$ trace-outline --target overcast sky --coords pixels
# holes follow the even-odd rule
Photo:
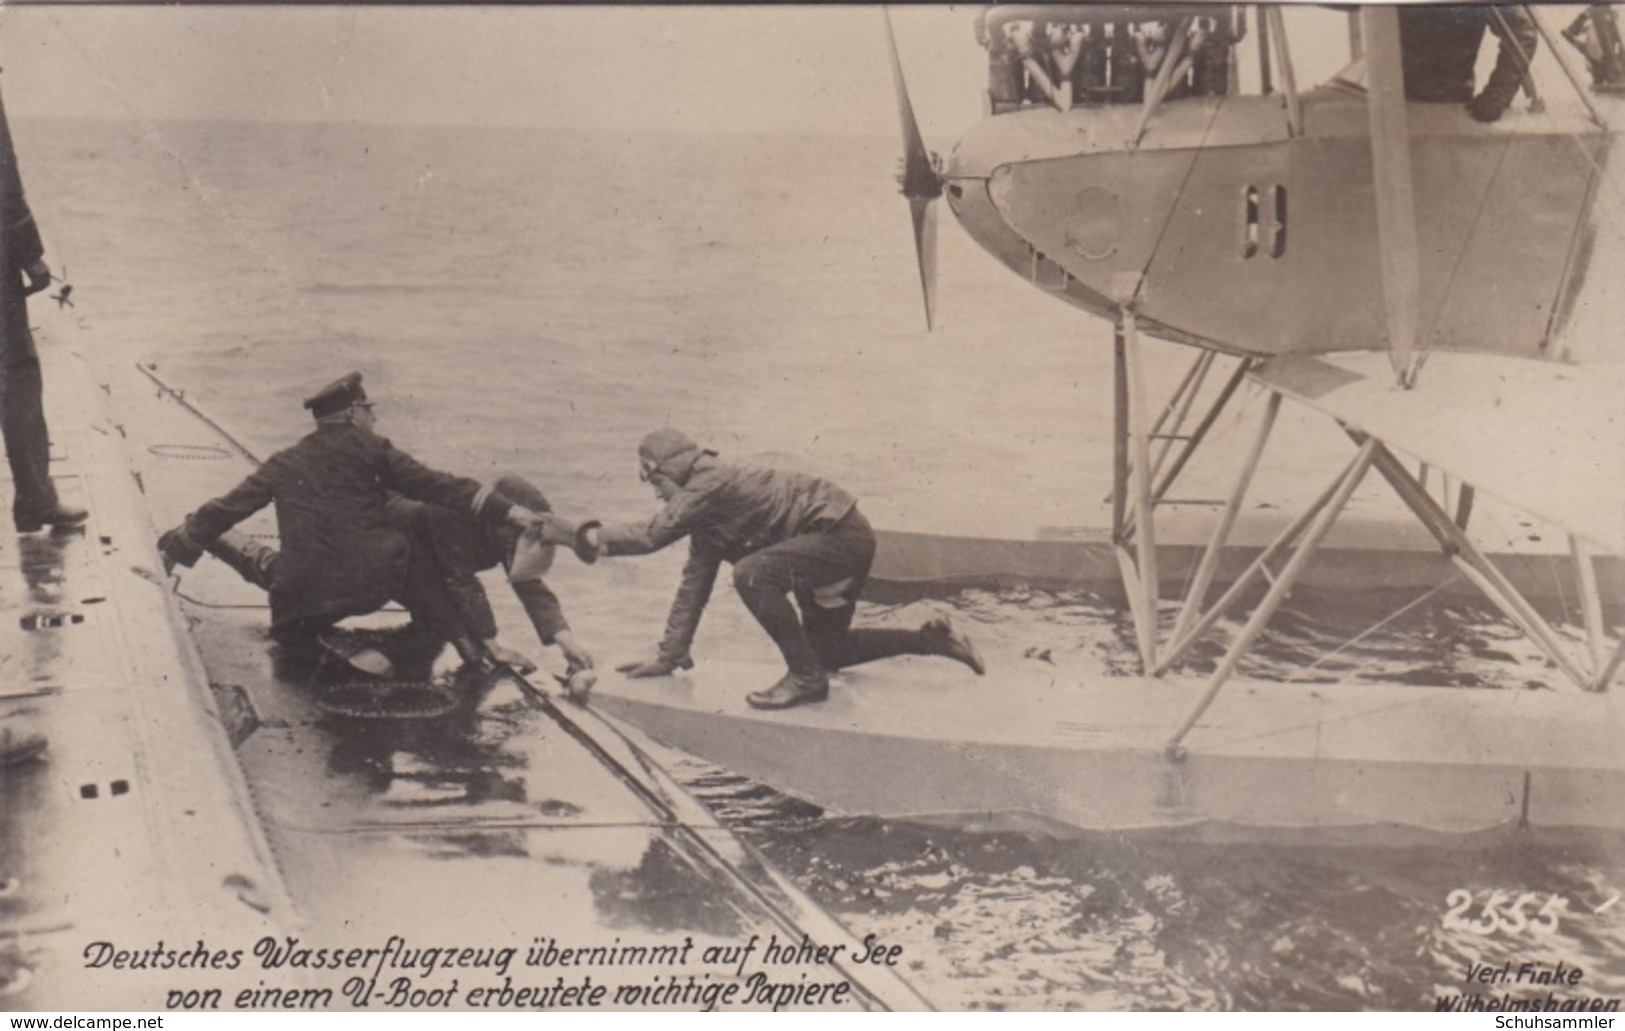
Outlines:
[[[637,8],[529,7],[230,7],[0,5],[0,54],[6,103],[14,117],[56,115],[132,118],[198,118],[550,125],[643,128],[896,132],[882,12],[874,7]],[[937,109],[950,127],[979,109],[986,64],[972,37],[973,7],[895,10],[901,50],[926,122]]]
[[[646,129],[896,133],[896,116],[880,7],[799,7],[361,6],[245,6],[8,4],[0,0],[0,63],[7,107],[14,117],[47,116],[527,125]],[[982,109],[986,58],[973,39],[974,6],[903,6],[891,10],[920,125],[928,137],[957,134]],[[1339,53],[1345,38],[1339,15],[1307,9],[1288,14],[1293,20],[1317,18]],[[1334,68],[1295,41],[1308,83]]]

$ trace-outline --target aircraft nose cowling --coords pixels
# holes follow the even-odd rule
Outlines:
[[[1090,185],[1078,191],[1069,207],[1064,226],[1064,238],[1068,248],[1087,260],[1100,260],[1110,256],[1116,249],[1122,234],[1123,222],[1122,203],[1117,193],[1105,187]]]

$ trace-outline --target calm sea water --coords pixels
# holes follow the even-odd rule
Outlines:
[[[180,124],[23,123],[13,126],[52,261],[75,283],[75,310],[35,309],[49,347],[93,342],[131,361],[147,361],[228,421],[251,447],[267,453],[304,430],[298,398],[351,367],[365,370],[386,433],[428,463],[478,476],[509,467],[533,476],[565,511],[618,517],[648,512],[653,500],[635,478],[634,444],[647,429],[671,421],[735,456],[791,456],[848,484],[874,512],[941,507],[945,482],[969,468],[979,491],[1032,506],[1035,525],[1053,525],[1108,470],[1109,360],[1104,333],[995,267],[948,225],[943,226],[943,331],[923,335],[906,218],[892,185],[893,143],[883,140]],[[1625,997],[1625,905],[1605,906],[1625,885],[1625,863],[1613,849],[1503,840],[1427,850],[1196,845],[1117,838],[1066,840],[1013,832],[975,834],[834,818],[696,763],[694,787],[834,911],[905,945],[921,988],[947,1008],[1431,1008],[1436,993],[1459,991],[1467,964],[1561,960],[1584,967],[1586,995]],[[1352,648],[1337,649],[1381,616],[1365,610],[1301,608],[1280,620],[1256,673],[1301,676],[1312,655],[1338,652],[1321,670],[1352,677],[1522,690],[1545,682],[1509,629],[1474,608],[1432,606],[1413,611]],[[904,621],[947,610],[993,640],[1133,654],[1123,616],[1085,595],[1015,590],[926,599],[868,617]],[[632,657],[657,636],[680,555],[584,573],[562,562],[555,580],[577,627],[603,658]],[[1481,935],[1443,921],[1454,889],[1566,897],[1571,908],[1554,936]],[[718,650],[760,646],[738,606],[720,592],[698,646]]]

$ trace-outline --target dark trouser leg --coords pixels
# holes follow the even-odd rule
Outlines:
[[[861,557],[862,575],[841,586],[838,593],[802,591],[797,595],[807,636],[825,669],[836,670],[894,656],[932,654],[932,644],[927,634],[919,630],[889,628],[851,629],[858,598],[865,584],[875,547],[872,529],[861,514],[855,511],[831,531],[833,542],[856,559]]]
[[[868,575],[874,552],[874,538],[867,521],[855,510],[828,531],[801,535],[749,555],[734,565],[735,587],[749,609],[780,649],[792,674],[811,675],[830,667],[824,656],[835,658],[841,641],[847,637],[856,599]],[[803,615],[799,617],[787,596],[794,593]]]
[[[325,631],[331,628],[334,621],[326,619],[300,619],[283,621],[272,626],[270,632],[271,638],[284,647],[297,651],[306,651],[314,648],[318,637]]]
[[[877,660],[904,655],[940,655],[941,649],[928,634],[919,629],[883,628],[857,629],[828,635],[815,631],[815,623],[821,623],[830,616],[808,614],[807,623],[808,632],[826,668],[837,670]],[[847,624],[852,610],[848,609]]]
[[[494,547],[484,530],[473,517],[440,506],[394,496],[386,505],[386,517],[392,525],[405,531],[411,539],[413,551],[412,565],[423,579],[413,590],[418,593],[439,594],[449,598],[448,607],[454,612],[457,631],[485,640],[496,636],[496,624],[486,594],[477,577],[478,571],[496,563]],[[430,586],[437,577],[441,586],[437,593]],[[432,608],[439,602],[426,601]]]
[[[395,599],[407,609],[414,623],[438,636],[440,640],[451,640],[465,659],[470,658],[470,635],[458,606],[447,589],[446,580],[426,543],[414,536],[405,584]]]
[[[49,437],[43,410],[41,369],[37,357],[28,346],[26,355],[5,355],[0,362],[0,432],[3,436],[15,489],[13,516],[36,516],[57,509],[58,498],[49,474]]]
[[[797,677],[816,675],[823,667],[809,640],[795,609],[781,589],[769,583],[767,575],[778,571],[769,559],[759,559],[761,552],[748,557],[735,565],[735,582],[741,597],[755,618],[778,647],[790,672]]]

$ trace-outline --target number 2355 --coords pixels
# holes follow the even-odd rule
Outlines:
[[[1560,896],[1527,892],[1516,894],[1499,889],[1491,891],[1478,908],[1475,916],[1468,915],[1474,911],[1475,895],[1470,890],[1457,888],[1448,893],[1446,900],[1447,910],[1441,922],[1446,929],[1484,935],[1497,933],[1550,935],[1558,930],[1560,916],[1566,912],[1568,900]]]

